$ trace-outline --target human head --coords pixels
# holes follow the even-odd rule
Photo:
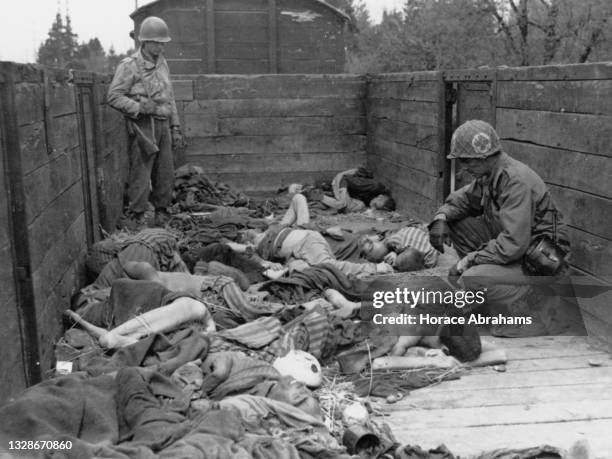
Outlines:
[[[165,43],[169,42],[171,39],[168,32],[168,27],[164,20],[155,16],[151,16],[144,19],[140,27],[138,38],[144,51],[152,56],[152,57],[157,58],[163,53]]]
[[[482,351],[482,344],[478,330],[474,326],[464,325],[444,325],[439,332],[440,342],[448,348],[450,354],[456,358],[461,362],[473,361],[479,357]]]
[[[381,210],[394,211],[396,207],[396,204],[394,200],[390,195],[386,194],[380,194],[371,200],[369,206],[372,209]]]
[[[365,235],[360,238],[359,242],[359,246],[361,255],[369,261],[377,263],[382,262],[384,258],[389,252],[388,248],[386,246],[379,236],[373,235]]]
[[[419,270],[424,268],[424,257],[422,253],[415,249],[411,247],[406,247],[397,257],[393,266],[396,271],[403,272],[407,272]]]
[[[501,151],[502,149],[499,137],[495,130],[489,123],[479,120],[471,120],[464,123],[454,131],[451,141],[451,152],[447,157],[448,159],[467,158],[476,158],[483,159]]]

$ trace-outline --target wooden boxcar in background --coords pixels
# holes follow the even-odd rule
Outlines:
[[[173,74],[249,74],[272,73],[343,73],[345,61],[345,39],[350,19],[346,14],[321,0],[158,0],[141,7],[132,13],[136,39],[141,22],[150,15],[161,17],[168,23],[172,40],[167,46],[165,54]]]

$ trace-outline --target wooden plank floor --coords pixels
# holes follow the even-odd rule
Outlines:
[[[578,440],[587,439],[596,458],[612,459],[612,360],[609,355],[591,348],[587,343],[586,337],[556,336],[550,337],[515,339],[482,338],[492,345],[506,349],[509,361],[506,372],[497,372],[490,367],[471,370],[459,380],[445,382],[435,386],[414,391],[399,403],[385,406],[388,416],[384,418],[391,427],[399,442],[429,448],[444,444],[455,454],[465,457],[487,450],[506,447],[519,448],[548,444],[566,449]],[[601,366],[591,366],[588,361],[598,362]]]

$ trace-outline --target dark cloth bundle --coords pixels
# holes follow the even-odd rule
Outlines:
[[[276,296],[289,303],[301,303],[309,298],[305,296],[308,292],[319,293],[329,288],[337,290],[347,298],[352,301],[356,301],[360,300],[363,286],[360,280],[351,280],[347,276],[334,266],[329,264],[322,264],[322,265],[311,267],[299,272],[293,272],[289,277],[267,282],[260,288],[272,293]]]
[[[377,196],[384,193],[388,193],[388,190],[385,185],[374,179],[372,173],[368,170],[364,168],[359,168],[357,172],[353,175],[345,175],[340,185],[342,187],[344,183],[351,198],[362,200],[367,207],[371,200]]]

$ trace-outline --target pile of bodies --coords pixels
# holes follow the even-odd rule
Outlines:
[[[56,347],[57,361],[71,363],[71,374],[57,376],[31,388],[0,409],[0,445],[12,440],[49,440],[70,442],[71,449],[55,450],[56,457],[172,458],[341,458],[360,453],[363,457],[453,457],[449,451],[429,452],[399,444],[385,425],[373,421],[366,411],[353,416],[327,412],[319,394],[332,379],[345,381],[362,409],[365,396],[392,397],[446,378],[457,378],[460,372],[449,372],[447,363],[477,359],[481,349],[478,334],[448,333],[417,327],[407,341],[372,329],[359,304],[368,291],[390,289],[393,285],[372,275],[394,271],[391,263],[359,259],[359,236],[347,231],[325,229],[302,219],[299,206],[305,203],[304,195],[294,194],[281,226],[262,216],[261,208],[225,207],[217,188],[197,171],[190,170],[187,182],[184,175],[177,177],[177,205],[183,213],[190,204],[199,206],[189,225],[155,228],[95,244],[87,263],[96,279],[78,294],[66,316],[71,325]],[[438,373],[372,371],[376,359],[388,355],[409,355],[408,349],[429,339],[455,356],[438,353],[411,354],[430,363],[440,362]],[[414,277],[415,288],[449,289],[444,279]],[[205,204],[217,206],[202,213]]]

